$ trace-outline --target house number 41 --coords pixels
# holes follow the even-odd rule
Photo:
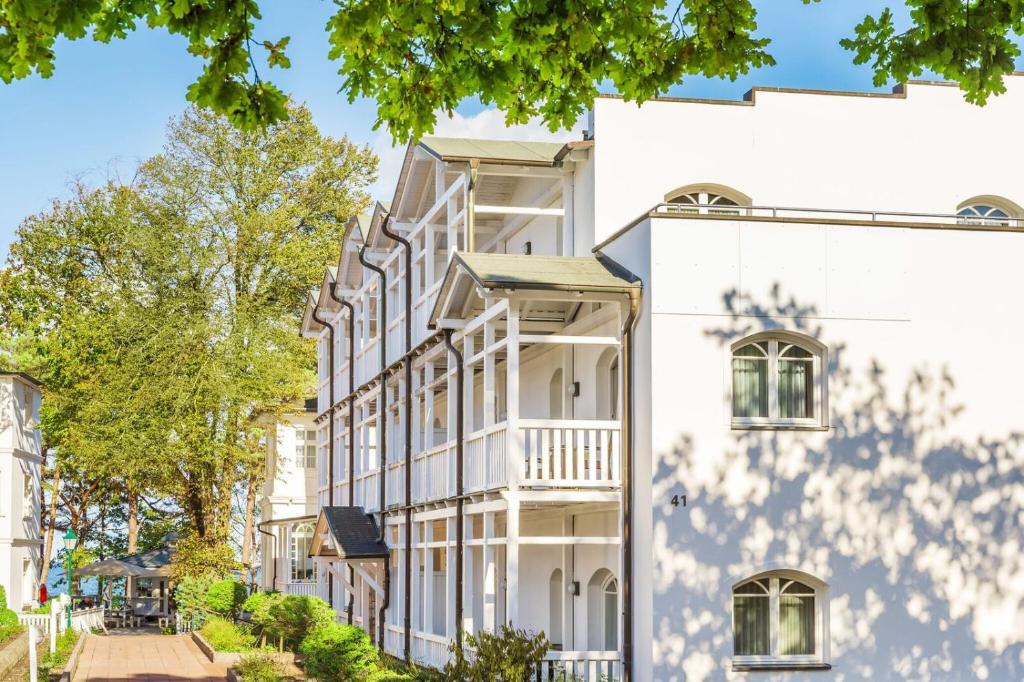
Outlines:
[[[671,499],[671,505],[675,507],[683,506],[684,508],[687,504],[687,495],[674,495]]]

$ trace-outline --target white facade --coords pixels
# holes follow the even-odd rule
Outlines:
[[[259,542],[261,562],[261,585],[263,589],[298,594],[318,594],[312,563],[307,556],[317,509],[316,449],[315,405],[310,405],[308,409],[288,413],[268,423],[266,431],[266,478],[259,506]]]
[[[659,100],[640,107],[607,97],[594,103],[590,141],[566,145],[545,164],[485,142],[428,140],[410,149],[393,206],[355,223],[337,269],[329,270],[307,309],[304,333],[320,338],[320,505],[356,505],[379,518],[380,441],[387,452],[385,539],[391,551],[390,576],[372,562],[322,562],[341,618],[354,591],[353,620],[375,633],[385,590],[390,593],[383,645],[403,656],[405,590],[411,590],[411,657],[439,666],[456,631],[456,390],[458,360],[434,331],[448,329],[464,361],[463,629],[471,632],[503,622],[546,633],[561,644],[546,667],[641,680],[807,678],[1021,679],[1024,675],[1024,503],[1021,371],[1007,354],[1021,334],[1016,279],[1024,252],[1024,177],[1018,119],[1024,108],[1024,76],[983,109],[965,103],[955,87],[912,82],[893,96],[760,90],[744,104]],[[467,251],[576,257],[565,268],[598,254],[634,274],[643,284],[631,358],[622,353],[629,303],[622,291],[539,292],[525,266],[522,283],[492,287],[471,259],[453,255]],[[403,339],[405,249],[382,233],[384,225],[413,245],[412,341]],[[364,244],[368,261],[387,272],[386,359],[379,360],[378,275],[358,262]],[[404,500],[405,415],[411,415],[412,525],[407,528]],[[620,434],[626,409],[633,415],[631,468]],[[632,577],[623,565],[623,541],[632,538]],[[623,366],[632,360],[632,392],[623,392]],[[330,379],[329,330],[335,328],[333,392]],[[411,366],[412,408],[406,409],[406,362]],[[382,433],[376,411],[384,401],[389,415]],[[326,459],[333,450],[335,477],[328,483]],[[629,473],[633,494],[623,501],[622,482]]]
[[[0,372],[0,584],[5,588],[9,608],[20,611],[33,605],[38,597],[38,575],[40,568],[42,545],[40,524],[41,468],[41,437],[38,429],[40,397],[40,386],[34,379],[25,374]]]

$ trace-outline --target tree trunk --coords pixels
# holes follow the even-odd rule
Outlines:
[[[50,498],[44,525],[45,529],[45,536],[44,549],[40,566],[39,584],[46,584],[53,548],[54,533],[57,513],[57,502],[60,483],[60,470],[59,463],[54,464]]]
[[[127,492],[127,529],[128,533],[127,540],[127,551],[129,555],[136,553],[138,546],[139,524],[139,493],[129,488]]]
[[[248,479],[248,488],[246,498],[244,517],[244,528],[242,542],[242,562],[250,576],[250,582],[255,586],[254,553],[254,521],[256,496],[258,485],[258,479],[255,474],[251,474]]]

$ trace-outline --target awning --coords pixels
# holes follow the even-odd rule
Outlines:
[[[315,557],[319,556],[350,560],[388,559],[389,550],[386,544],[380,540],[378,527],[372,516],[365,513],[362,507],[322,507],[310,551],[310,556]]]

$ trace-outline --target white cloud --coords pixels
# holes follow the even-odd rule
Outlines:
[[[529,123],[523,125],[507,126],[504,119],[504,113],[495,108],[488,108],[470,116],[464,116],[456,112],[450,117],[439,116],[433,135],[465,138],[564,142],[581,139],[585,125],[585,115],[569,130],[550,131],[540,118],[531,119]],[[393,145],[390,133],[385,130],[378,130],[370,144],[380,159],[379,175],[378,180],[371,189],[371,195],[380,200],[391,200],[401,168],[406,148],[405,144]]]

